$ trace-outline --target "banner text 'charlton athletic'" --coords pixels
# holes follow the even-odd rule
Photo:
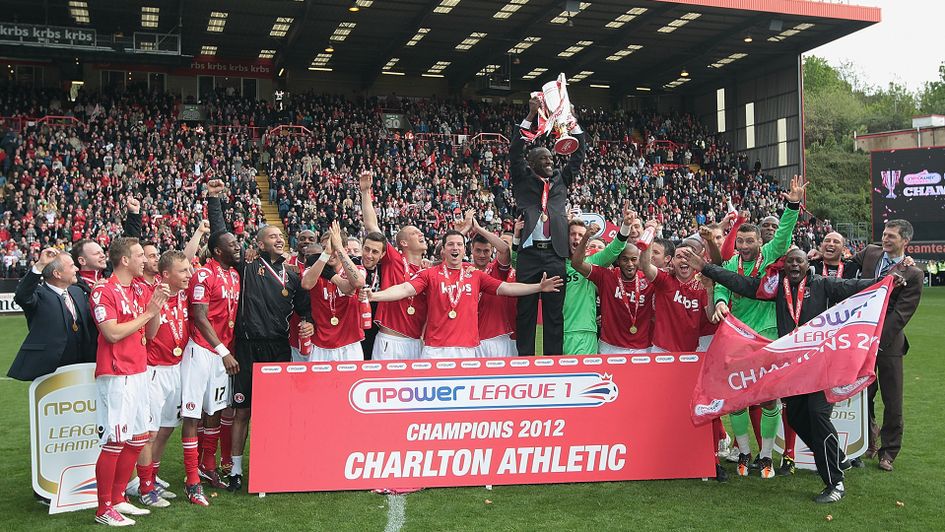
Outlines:
[[[710,427],[694,427],[688,416],[689,399],[702,361],[699,354],[665,354],[659,355],[562,357],[345,363],[263,364],[255,365],[249,486],[251,492],[277,492],[578,482],[713,477],[714,459]],[[686,460],[666,459],[673,456],[686,456]]]

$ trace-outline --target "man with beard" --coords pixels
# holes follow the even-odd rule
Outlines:
[[[236,492],[242,488],[242,458],[248,431],[251,410],[253,367],[254,363],[288,362],[292,359],[289,341],[289,320],[294,311],[306,324],[300,326],[300,336],[313,333],[308,294],[301,286],[299,273],[285,266],[285,240],[280,229],[266,225],[256,232],[257,257],[252,261],[240,260],[235,267],[240,276],[240,297],[234,337],[236,358],[239,363],[239,370],[233,382],[233,405],[236,410],[232,428],[232,468],[227,485],[230,491]],[[208,212],[213,232],[225,230],[226,224],[219,195],[224,191],[224,183],[217,178],[208,182]],[[209,440],[206,448],[211,448]]]
[[[364,237],[361,247],[361,256],[351,260],[364,267],[365,286],[373,291],[379,291],[382,279],[380,263],[384,256],[387,245],[387,238],[381,232],[368,232]],[[379,327],[373,317],[377,315],[378,303],[371,302],[372,328],[364,330],[364,339],[362,345],[365,360],[372,360],[376,337],[379,331]]]
[[[726,269],[752,278],[762,274],[766,268],[785,254],[790,247],[800,205],[806,185],[798,175],[791,180],[790,191],[782,196],[788,202],[779,222],[773,226],[767,217],[762,224],[762,229],[750,224],[744,224],[739,227],[736,239],[737,254],[722,265]],[[715,309],[713,321],[718,322],[731,312],[734,316],[766,338],[777,339],[777,324],[774,303],[741,297],[724,286],[716,285],[714,293]],[[761,442],[758,463],[762,478],[770,479],[776,476],[771,455],[780,420],[780,406],[775,399],[762,405],[762,416],[760,424]],[[751,453],[749,432],[750,418],[748,408],[730,415],[732,428],[739,450],[737,471],[740,476],[748,476],[751,465]],[[765,231],[770,231],[772,227],[777,227],[771,239],[762,245]]]
[[[512,192],[519,212],[525,219],[517,266],[518,280],[527,283],[534,283],[546,276],[569,278],[565,262],[570,256],[566,207],[569,187],[580,172],[585,158],[584,132],[575,123],[570,130],[580,143],[578,149],[570,156],[568,164],[564,169],[554,169],[554,155],[547,148],[535,147],[525,154],[525,141],[521,131],[530,129],[542,103],[538,98],[530,98],[529,103],[529,114],[511,135],[509,155]],[[516,324],[518,352],[522,355],[531,356],[535,354],[535,337],[539,298],[542,302],[544,346],[545,354],[558,355],[569,352],[564,345],[567,328],[564,315],[566,290],[542,294],[536,293],[519,299]]]
[[[400,300],[385,301],[378,304],[374,318],[379,327],[372,354],[373,360],[410,359],[420,358],[427,307],[427,299],[411,297]],[[408,225],[401,228],[395,236],[396,247],[388,242],[379,263],[381,267],[381,281],[380,286],[382,290],[405,283],[422,270],[422,262],[427,249],[427,243],[421,230],[415,226]],[[359,176],[365,232],[381,233],[371,191],[373,180],[373,173],[365,171]]]
[[[483,293],[517,297],[540,292],[549,293],[559,290],[564,282],[558,277],[549,278],[544,274],[539,283],[529,284],[502,282],[463,262],[466,247],[464,234],[451,229],[445,233],[441,241],[443,263],[439,265],[423,270],[410,281],[376,293],[368,292],[368,300],[385,301],[394,301],[417,296],[427,299],[429,312],[425,332],[425,343],[423,349],[423,358],[475,358],[475,349],[479,342],[479,323],[478,296]]]
[[[812,272],[805,253],[799,249],[792,249],[787,253],[775,284],[777,288],[774,297],[778,337],[785,336],[825,311],[831,306],[874,284],[878,279],[843,279],[832,276],[824,277]],[[839,501],[845,494],[841,464],[845,460],[831,416],[833,405],[827,401],[823,391],[784,398],[790,423],[813,453],[818,473],[827,487],[813,500],[819,503],[831,503]],[[745,298],[761,297],[759,290],[768,277],[750,277],[709,264],[705,264],[703,258],[687,252],[687,259],[693,268]],[[897,287],[904,283],[904,279],[900,276],[894,281]]]
[[[654,314],[652,300],[654,287],[637,267],[641,251],[635,246],[626,246],[617,259],[617,266],[612,268],[590,264],[585,259],[588,237],[599,228],[593,224],[575,249],[571,259],[572,268],[596,285],[601,301],[601,335],[598,352],[602,354],[633,354],[647,352],[651,344],[652,326]]]

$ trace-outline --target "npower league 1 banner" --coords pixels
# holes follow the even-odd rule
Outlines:
[[[49,511],[52,514],[96,507],[95,464],[100,451],[99,439],[96,428],[96,389],[94,376],[95,364],[77,364],[60,368],[55,372],[34,380],[29,389],[32,483],[34,491],[51,501]]]
[[[663,354],[630,356],[532,357],[501,359],[255,365],[249,486],[251,492],[284,492],[580,482],[710,477],[715,475],[711,425],[694,426],[689,417],[689,401],[701,365],[700,354]]]
[[[915,230],[915,234],[906,251],[908,255],[918,258],[934,259],[938,260],[945,259],[945,177],[945,148],[940,147],[871,152],[872,210],[873,240],[879,241],[886,221],[899,218],[910,220]]]

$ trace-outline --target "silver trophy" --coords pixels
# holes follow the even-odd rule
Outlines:
[[[883,186],[889,191],[885,198],[890,199],[895,199],[897,196],[894,191],[900,180],[901,170],[887,170],[881,172]]]
[[[568,132],[576,126],[576,120],[571,112],[571,105],[567,90],[567,81],[565,76],[562,72],[557,79],[544,84],[541,91],[531,93],[532,97],[538,98],[541,102],[541,107],[539,111],[536,131],[532,132],[525,130],[521,131],[525,140],[532,141],[539,136],[550,134],[555,138],[554,151],[562,155],[569,155],[579,148],[579,141]]]

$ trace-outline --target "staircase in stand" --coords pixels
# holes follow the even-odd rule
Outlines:
[[[259,173],[256,177],[257,185],[261,202],[261,208],[266,224],[277,227],[281,230],[285,238],[288,239],[285,227],[282,220],[279,215],[278,207],[277,203],[269,203],[269,195],[270,191],[268,175],[264,173]]]

